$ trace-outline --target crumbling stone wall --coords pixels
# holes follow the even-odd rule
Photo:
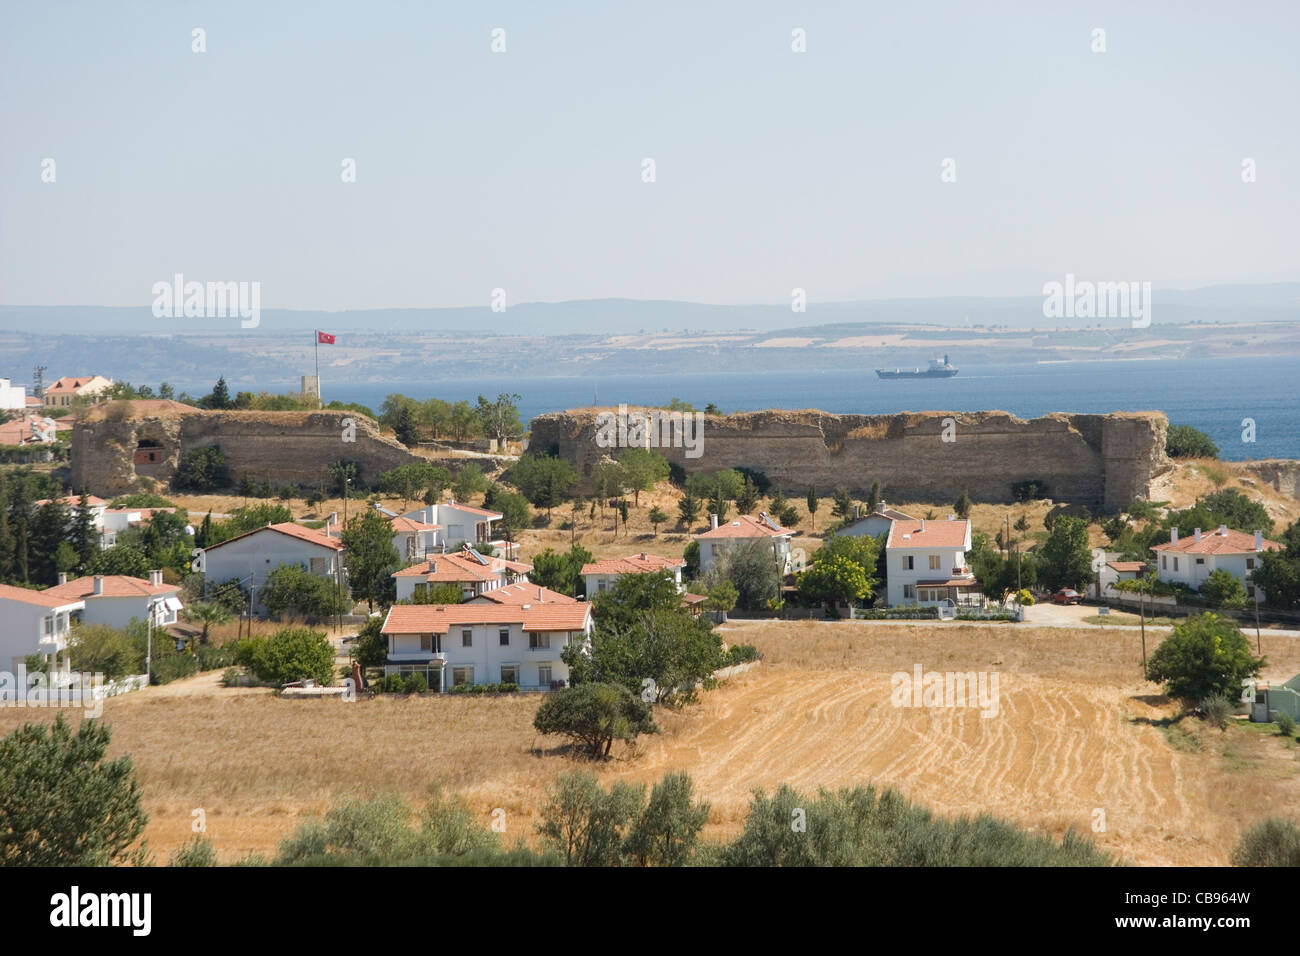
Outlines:
[[[951,502],[964,491],[977,501],[1008,502],[1014,482],[1033,479],[1045,480],[1052,498],[1110,511],[1120,509],[1136,498],[1148,498],[1152,480],[1171,466],[1163,451],[1168,421],[1162,412],[1085,415],[1054,414],[1026,421],[1004,412],[931,412],[873,416],[772,410],[704,418],[702,456],[688,459],[683,448],[657,449],[690,473],[732,467],[759,469],[788,493],[802,493],[811,485],[824,494],[843,485],[864,496],[875,480],[881,482],[889,499]],[[604,408],[541,415],[532,420],[529,447],[538,451],[555,450],[586,476],[606,450],[596,444],[597,416]]]
[[[103,495],[141,490],[146,476],[167,485],[175,474],[181,455],[195,448],[219,445],[234,476],[245,474],[274,484],[295,483],[310,487],[321,481],[328,466],[342,458],[360,463],[363,482],[373,482],[380,473],[410,462],[425,461],[394,440],[381,435],[375,421],[350,411],[287,412],[208,411],[173,405],[134,415],[119,409],[97,410],[74,427],[71,446],[72,487]],[[160,462],[135,465],[135,452],[141,438],[161,445]],[[450,459],[436,462],[455,470],[462,460]]]

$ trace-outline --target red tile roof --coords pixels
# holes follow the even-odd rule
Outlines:
[[[1138,561],[1130,561],[1126,562],[1107,562],[1107,566],[1119,573],[1139,572],[1146,566],[1144,562]]]
[[[79,389],[92,382],[97,376],[93,376],[70,377],[61,377],[52,385],[46,389],[46,394],[74,393]]]
[[[490,581],[504,576],[506,570],[524,574],[533,569],[531,565],[490,556],[481,556],[486,563],[482,563],[473,556],[462,550],[432,557],[394,573],[393,577],[420,577],[430,582]]]
[[[157,586],[151,585],[148,580],[122,575],[104,575],[103,580],[103,597],[133,597],[154,596],[178,593],[181,586],[164,584]],[[71,601],[83,600],[94,597],[94,576],[87,576],[45,589],[44,593]]]
[[[891,524],[886,543],[886,548],[924,548],[928,547],[951,548],[964,548],[969,530],[969,522],[963,519],[951,520],[904,520],[898,519]]]
[[[389,519],[390,525],[395,533],[435,530],[442,529],[441,525],[422,522],[406,517],[399,516]]]
[[[1212,554],[1243,554],[1256,552],[1254,534],[1227,529],[1225,534],[1221,534],[1219,529],[1201,533],[1201,540],[1197,542],[1194,535],[1180,538],[1177,544],[1166,542],[1155,546],[1152,550],[1175,553]],[[1277,542],[1264,539],[1261,551],[1281,550],[1283,546]]]
[[[0,598],[48,608],[55,608],[77,603],[79,599],[50,594],[48,591],[36,591],[9,585],[0,584]]]
[[[210,546],[205,550],[210,551],[224,546],[248,536],[270,530],[313,544],[336,551],[346,550],[341,541],[326,534],[322,531],[307,528],[292,522],[283,522],[254,529],[215,545]]]
[[[77,507],[80,503],[80,496],[68,496],[57,499],[58,503],[70,507]],[[92,507],[102,507],[108,505],[107,501],[94,495],[86,495],[88,505]],[[55,499],[42,499],[35,502],[36,506],[43,506]]]
[[[742,516],[730,522],[720,524],[717,528],[696,536],[697,539],[750,538],[777,537],[795,534],[792,530],[781,527],[769,518],[764,521],[764,516]]]
[[[499,513],[455,502],[447,502],[442,507],[449,507],[469,513],[478,515],[495,520],[501,520],[504,516]]]
[[[685,567],[685,558],[668,558],[646,553],[641,553],[625,557],[605,559],[584,565],[581,570],[581,575],[604,574],[619,575],[623,574],[656,572],[661,570]]]
[[[586,602],[574,602],[520,606],[489,604],[427,605],[392,605],[382,628],[383,634],[404,634],[447,633],[450,627],[477,624],[505,624],[522,623],[524,631],[580,631],[585,629],[592,605]]]
[[[517,583],[485,591],[473,600],[485,599],[498,604],[521,605],[527,603],[577,603],[575,598],[538,585],[527,583]]]

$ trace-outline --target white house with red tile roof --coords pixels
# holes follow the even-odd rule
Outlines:
[[[512,558],[517,554],[516,546],[497,536],[492,527],[495,522],[504,519],[501,513],[451,501],[426,506],[401,516],[428,525],[439,526],[438,542],[441,547],[454,550],[463,543],[474,544],[490,544],[505,557]]]
[[[324,532],[289,522],[285,522],[258,528],[203,550],[205,582],[217,584],[236,578],[245,590],[254,586],[254,609],[259,612],[264,610],[259,595],[268,575],[282,565],[294,565],[313,574],[347,585],[347,576],[341,560],[346,549],[340,541]]]
[[[1251,581],[1254,570],[1259,567],[1261,553],[1283,549],[1282,544],[1264,538],[1262,532],[1257,530],[1253,534],[1230,529],[1222,524],[1216,531],[1204,533],[1197,527],[1192,536],[1180,539],[1178,529],[1171,529],[1170,541],[1154,547],[1158,580],[1186,585],[1198,591],[1213,570],[1227,570],[1243,583],[1251,600],[1255,599],[1255,587]],[[1261,591],[1259,597],[1261,604],[1266,599]]]
[[[668,558],[642,552],[624,557],[604,559],[583,565],[580,572],[585,581],[585,593],[588,598],[614,587],[620,577],[627,574],[642,574],[666,571],[672,574],[679,591],[684,591],[682,571],[686,563],[683,558]]]
[[[85,576],[47,588],[43,593],[51,596],[81,601],[85,606],[79,617],[84,623],[124,629],[133,619],[146,623],[152,614],[154,627],[163,627],[176,623],[183,605],[179,598],[180,586],[163,583],[161,571],[151,571],[148,579],[119,575]]]
[[[417,592],[432,585],[447,583],[457,584],[461,587],[463,596],[467,599],[507,585],[522,581],[532,569],[531,565],[494,556],[484,555],[465,545],[459,551],[436,555],[394,573],[396,585],[396,599],[400,601],[413,599]]]
[[[1104,563],[1098,573],[1097,579],[1089,583],[1086,590],[1089,597],[1096,599],[1114,596],[1115,592],[1110,590],[1112,584],[1125,580],[1135,580],[1148,566],[1145,562],[1112,560]]]
[[[763,511],[756,516],[741,516],[729,522],[718,523],[716,516],[710,515],[712,528],[707,532],[694,536],[699,545],[700,569],[702,574],[707,574],[716,567],[722,555],[727,551],[741,545],[756,541],[769,542],[782,576],[802,570],[802,563],[795,559],[792,546],[794,531],[781,527]]]
[[[0,584],[0,668],[15,674],[28,656],[39,654],[48,660],[58,653],[66,652],[74,615],[84,609],[84,602],[75,598]],[[68,670],[68,656],[64,653],[62,670]]]
[[[957,603],[976,600],[978,585],[965,557],[971,548],[971,528],[968,520],[950,517],[946,520],[911,519],[891,521],[886,541],[887,603],[894,607],[909,605],[935,605],[950,601]]]
[[[71,406],[75,397],[82,396],[96,399],[114,384],[111,380],[99,375],[74,377],[62,377],[45,389],[43,398],[45,407],[66,408]]]
[[[586,602],[525,604],[392,605],[381,630],[389,638],[385,674],[423,673],[432,691],[444,691],[456,684],[514,683],[527,690],[548,690],[568,684],[569,671],[560,654],[572,642],[587,641],[592,629],[591,604]]]

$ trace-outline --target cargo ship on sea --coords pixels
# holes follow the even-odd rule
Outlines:
[[[877,376],[882,379],[946,378],[953,377],[958,373],[958,368],[949,363],[949,357],[945,354],[941,359],[931,359],[927,369],[875,369]]]

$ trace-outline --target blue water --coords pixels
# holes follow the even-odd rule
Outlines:
[[[781,408],[814,408],[835,413],[887,414],[902,411],[963,411],[1004,410],[1026,419],[1052,412],[1164,411],[1173,424],[1187,424],[1208,433],[1219,447],[1222,459],[1300,458],[1300,401],[1297,397],[1300,365],[1295,358],[1218,358],[1210,359],[962,366],[959,376],[949,379],[880,381],[871,368],[857,370],[728,372],[573,378],[449,379],[417,383],[357,384],[325,381],[325,398],[360,402],[376,410],[389,392],[398,392],[418,398],[434,396],[452,401],[507,391],[519,393],[521,417],[594,404],[665,404],[675,396],[701,409],[711,401],[725,412]],[[1255,443],[1244,443],[1242,421],[1247,417],[1255,421]]]

